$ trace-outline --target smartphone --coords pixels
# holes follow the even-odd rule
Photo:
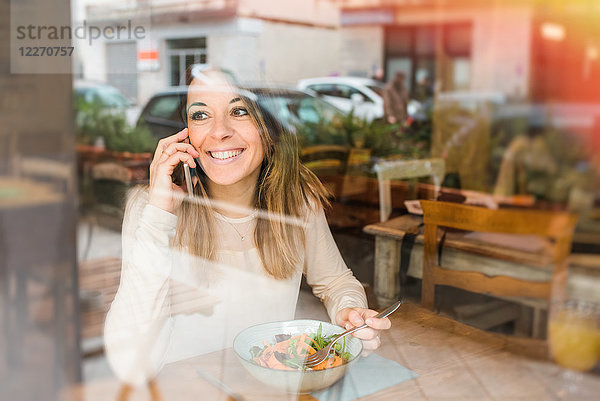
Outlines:
[[[185,180],[188,194],[188,196],[193,197],[193,188],[190,169],[188,163],[183,163],[184,175]],[[190,144],[189,137],[182,142]]]

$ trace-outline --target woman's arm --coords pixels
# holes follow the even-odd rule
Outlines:
[[[325,306],[332,322],[336,324],[336,315],[342,309],[350,307],[358,307],[367,308],[367,299],[362,285],[353,275],[351,270],[347,268],[334,240],[330,230],[322,207],[315,212],[310,213],[306,230],[305,271],[307,282],[312,288],[314,295],[321,299]]]
[[[136,190],[128,201],[123,225],[122,238],[123,261],[120,285],[105,322],[104,340],[107,358],[116,375],[123,381],[137,385],[143,384],[156,375],[161,367],[168,347],[172,323],[170,317],[169,292],[169,276],[171,271],[172,259],[169,243],[175,232],[176,216],[148,203],[148,192],[141,190]]]
[[[306,231],[306,252],[305,271],[308,284],[312,286],[314,294],[324,302],[332,322],[347,329],[360,326],[366,323],[368,327],[352,334],[363,341],[364,355],[380,346],[379,331],[389,329],[391,324],[388,318],[379,319],[373,318],[378,312],[368,309],[366,296],[362,286],[346,266],[334,241],[322,209],[320,209],[316,215],[309,218],[309,224]]]
[[[168,294],[173,254],[170,247],[170,243],[175,234],[177,219],[173,213],[181,199],[184,190],[173,183],[172,176],[175,167],[182,162],[196,167],[193,157],[198,157],[199,153],[189,144],[183,143],[188,137],[188,129],[183,130],[159,141],[150,168],[150,185],[148,191],[136,191],[127,204],[122,233],[123,262],[120,286],[105,323],[105,346],[108,360],[119,378],[132,384],[142,384],[155,376],[163,363],[169,343],[172,326]]]

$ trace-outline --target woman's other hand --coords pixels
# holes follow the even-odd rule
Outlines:
[[[191,167],[195,169],[196,165],[194,158],[199,157],[199,153],[191,144],[181,142],[188,137],[188,129],[186,128],[179,132],[166,138],[161,139],[158,143],[152,163],[150,165],[150,180],[149,203],[166,211],[173,213],[177,204],[174,194],[177,193],[181,195],[186,191],[172,182],[172,175],[175,168],[180,162],[187,163]]]
[[[389,318],[373,318],[378,312],[370,309],[354,307],[356,308],[345,308],[339,311],[336,316],[336,323],[346,329],[350,329],[354,327],[358,327],[366,323],[369,326],[353,333],[351,335],[362,340],[363,346],[363,356],[368,355],[373,350],[377,349],[381,343],[379,336],[379,331],[388,329],[392,326]]]

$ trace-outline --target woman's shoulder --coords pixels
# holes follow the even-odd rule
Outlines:
[[[303,208],[303,218],[306,226],[310,226],[314,224],[321,219],[325,218],[325,214],[324,205],[320,202],[316,200],[308,200],[305,204]]]
[[[171,213],[154,206],[149,203],[149,189],[145,186],[138,186],[129,190],[126,197],[125,210],[122,229],[124,233],[136,229],[142,221],[154,227],[166,230],[174,230],[177,223],[177,216]]]
[[[123,228],[133,226],[135,227],[141,219],[145,208],[149,203],[149,190],[147,186],[137,186],[128,190],[125,199],[124,215]]]
[[[147,186],[143,186],[139,185],[132,188],[128,191],[126,195],[125,208],[125,214],[129,214],[135,212],[141,212],[148,203],[149,201],[149,191]]]

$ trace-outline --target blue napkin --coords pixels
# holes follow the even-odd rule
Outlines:
[[[409,369],[404,367],[393,361],[373,353],[368,356],[359,359],[356,363],[346,374],[342,379],[329,388],[318,392],[313,392],[311,395],[320,401],[351,401],[358,398],[366,396],[411,379],[418,377],[418,374]]]

